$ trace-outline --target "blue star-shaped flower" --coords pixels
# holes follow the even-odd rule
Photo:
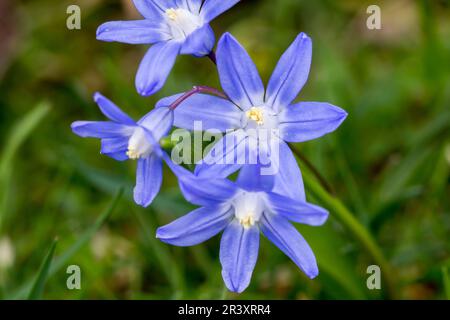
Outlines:
[[[178,177],[181,189],[186,199],[192,203],[202,207],[157,230],[157,238],[166,243],[178,246],[190,246],[198,244],[207,240],[224,230],[220,246],[220,259],[222,266],[222,277],[229,290],[235,292],[243,292],[249,284],[258,257],[260,231],[281,250],[310,278],[316,277],[319,272],[314,254],[307,242],[289,221],[315,226],[321,226],[328,218],[328,212],[324,209],[302,200],[296,200],[273,192],[273,177],[258,175],[258,165],[245,166],[240,172],[236,182],[224,179],[201,178],[180,167],[175,166],[168,161],[174,172]]]
[[[137,204],[145,207],[149,206],[159,191],[161,186],[163,174],[162,171],[162,161],[164,152],[159,143],[160,139],[168,133],[173,124],[173,112],[168,108],[158,108],[150,112],[137,122],[136,122],[121,110],[112,102],[97,92],[93,97],[102,112],[111,121],[76,121],[71,126],[74,133],[82,137],[91,137],[101,139],[101,153],[119,161],[124,161],[130,159],[137,161],[136,185],[134,189],[134,199]]]
[[[141,95],[146,96],[153,94],[162,88],[174,64],[178,54],[187,54],[199,57],[209,55],[214,47],[215,41],[214,33],[209,24],[216,17],[236,4],[240,0],[191,0],[134,0],[135,6],[145,19],[134,21],[115,21],[102,24],[97,31],[97,39],[105,41],[114,41],[132,44],[154,44],[148,51],[140,65],[136,77],[136,88]]]
[[[345,120],[347,113],[340,108],[327,103],[313,102],[302,102],[294,104],[293,102],[306,82],[309,74],[312,56],[312,40],[302,32],[281,57],[270,79],[266,90],[254,64],[245,50],[231,34],[225,33],[219,42],[217,52],[217,65],[222,87],[229,99],[203,94],[194,95],[179,105],[174,112],[174,126],[190,130],[194,130],[194,122],[200,121],[204,130],[216,129],[226,133],[222,140],[213,146],[202,162],[196,166],[196,174],[200,176],[225,177],[236,171],[253,159],[269,159],[276,171],[275,191],[299,199],[305,199],[301,173],[287,142],[301,142],[315,139],[333,131]],[[167,106],[181,96],[176,95],[160,101],[157,106]]]

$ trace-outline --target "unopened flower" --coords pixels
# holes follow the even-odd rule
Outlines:
[[[215,43],[214,33],[209,24],[212,20],[236,4],[240,0],[182,0],[134,0],[135,6],[143,16],[144,20],[128,21],[115,21],[102,24],[97,31],[97,39],[105,41],[114,41],[132,44],[153,44],[141,62],[136,77],[136,88],[141,95],[148,96],[160,90],[164,84],[175,62],[177,55],[184,54],[198,56],[205,56],[211,53]]]
[[[166,135],[172,127],[173,121],[173,112],[168,108],[158,108],[150,112],[137,122],[132,119],[115,105],[115,104],[99,93],[95,93],[94,99],[102,112],[111,121],[77,121],[72,124],[72,129],[74,133],[82,137],[89,137],[101,139],[101,153],[119,161],[124,161],[130,159],[137,161],[136,185],[134,189],[134,199],[137,204],[145,207],[150,205],[160,189],[162,181],[162,157],[164,152],[161,148],[159,143],[160,139]]]

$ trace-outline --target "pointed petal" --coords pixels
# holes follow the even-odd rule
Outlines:
[[[269,192],[267,194],[267,198],[268,204],[274,213],[280,214],[287,219],[295,222],[309,225],[314,226],[319,226],[325,223],[328,217],[328,211],[318,206],[302,201],[300,201],[283,196],[275,193]]]
[[[279,145],[279,156],[272,159],[280,163],[274,165],[278,168],[278,174],[275,175],[275,183],[274,187],[273,192],[284,195],[288,197],[302,201],[306,201],[303,181],[300,169],[296,160],[292,152],[289,147],[285,142],[281,141]]]
[[[195,210],[167,225],[158,229],[156,236],[158,238],[162,241],[169,244],[179,246],[192,246],[204,242],[222,231],[227,225],[232,217],[233,211],[229,205],[219,205],[221,206],[203,207]]]
[[[227,177],[241,168],[246,162],[248,150],[246,143],[247,139],[245,132],[242,130],[237,130],[227,134],[210,149],[208,153],[200,163],[195,167],[195,174],[203,178],[213,177],[216,178],[223,178]]]
[[[107,98],[98,92],[94,94],[94,100],[99,107],[102,113],[112,121],[133,126],[137,124],[132,119],[124,112],[111,101]]]
[[[282,111],[279,116],[280,122],[280,130],[282,138],[286,141],[291,142],[300,142],[312,140],[320,137],[337,129],[346,118],[348,114],[340,108],[327,103],[311,102],[302,102],[294,105],[291,105]]]
[[[259,247],[259,231],[258,227],[254,226],[250,228],[245,228],[235,219],[225,230],[221,240],[220,253],[220,259],[222,267],[222,276],[227,288],[231,291],[239,293],[243,292],[248,287],[257,260]]]
[[[285,107],[292,103],[306,82],[309,74],[312,56],[312,41],[306,34],[301,33],[295,40],[283,55],[279,61],[272,75],[267,88],[266,101],[268,105],[272,106],[274,110],[281,111],[283,107]]]
[[[262,174],[262,168],[260,164],[249,164],[242,167],[239,173],[236,183],[239,187],[247,191],[255,192],[264,191],[271,191],[274,186],[274,176]]]
[[[111,138],[128,137],[133,133],[134,127],[108,121],[75,121],[71,126],[73,132],[81,137],[85,137],[100,138],[100,139],[107,138]]]
[[[144,127],[151,132],[154,139],[158,141],[163,137],[169,132],[173,125],[173,120],[174,118],[173,111],[166,107],[160,107],[162,108],[157,108],[153,110],[143,117],[138,123],[139,125]]]
[[[201,125],[201,131],[216,130],[223,132],[227,130],[236,129],[241,126],[241,121],[242,113],[231,101],[221,98],[204,94],[195,94],[187,99],[174,110],[174,126],[188,130],[199,130],[198,126]],[[171,97],[160,100],[157,105],[170,105],[180,97],[180,95],[176,95]],[[197,122],[197,126],[193,125]]]
[[[128,137],[123,138],[123,137],[119,138],[101,139],[101,153],[119,161],[123,161],[128,160],[128,156],[126,154],[128,149],[128,145],[129,139]]]
[[[181,54],[189,55],[193,55],[197,57],[207,56],[212,50],[215,44],[215,36],[213,31],[209,24],[205,24],[205,25],[197,29],[188,36],[185,40],[181,48]]]
[[[214,0],[205,0],[205,1],[202,8],[200,13],[204,20],[208,22],[209,22],[214,19],[218,16],[232,7],[238,2],[241,0],[222,0],[218,1]]]
[[[289,221],[278,215],[270,215],[264,214],[262,218],[261,229],[264,235],[282,251],[311,279],[316,277],[319,273],[317,263],[313,252],[308,244],[305,240]]]
[[[137,161],[136,184],[134,191],[134,199],[137,204],[143,207],[148,207],[156,196],[160,189],[162,181],[163,176],[162,167],[162,160],[153,154],[148,157]]]
[[[163,21],[165,12],[169,8],[173,8],[177,6],[174,0],[133,0],[135,6],[138,11],[147,19],[157,22]]]
[[[179,185],[182,193],[186,200],[195,205],[202,206],[213,206],[232,200],[239,190],[237,186],[231,181],[227,179],[215,178],[202,178],[195,175],[186,169],[176,164],[170,159],[168,155],[164,153],[163,158],[166,163],[178,179]]]
[[[180,44],[173,41],[163,42],[153,45],[148,51],[144,57],[139,67],[136,77],[136,87],[139,93],[143,96],[149,96],[160,90],[164,85],[169,74],[172,69],[180,49]]]
[[[132,21],[113,21],[105,23],[98,27],[97,32],[97,40],[109,42],[118,42],[130,44],[152,44],[157,42],[170,40],[172,37],[168,28],[165,24],[160,23],[156,23],[150,20],[136,20]]]
[[[259,106],[263,105],[264,91],[264,87],[261,79],[256,67],[246,51],[231,34],[227,33],[222,36],[219,42],[217,52],[217,65],[222,87],[226,93],[235,104],[245,110],[253,106]]]

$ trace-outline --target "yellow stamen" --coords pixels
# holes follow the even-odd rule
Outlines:
[[[169,10],[168,8],[165,12],[169,19],[172,19],[170,20],[175,21],[178,17],[178,13],[177,15],[176,9],[170,8]]]
[[[245,228],[249,228],[254,225],[255,222],[253,218],[253,215],[250,213],[244,218],[239,219],[239,223]]]
[[[133,149],[129,148],[126,154],[129,158],[129,159],[136,160],[140,158],[140,157],[137,151]]]
[[[264,123],[264,117],[263,112],[260,108],[256,107],[252,107],[249,111],[246,112],[246,116],[250,119],[254,121],[259,125],[263,125]]]

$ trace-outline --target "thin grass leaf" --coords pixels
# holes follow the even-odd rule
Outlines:
[[[84,233],[74,244],[59,257],[55,261],[55,262],[51,267],[48,273],[49,277],[53,275],[63,268],[72,257],[85,245],[86,245],[93,236],[103,225],[106,221],[111,215],[116,207],[123,194],[123,188],[120,188],[110,205],[97,219],[91,227],[87,230]],[[11,295],[10,299],[22,299],[30,289],[33,283],[27,282],[26,284],[19,288],[16,292]]]
[[[28,298],[30,300],[37,300],[42,299],[42,292],[43,294],[45,284],[49,275],[49,272],[54,254],[56,246],[58,240],[56,238],[52,244],[49,251],[46,256],[40,268],[33,285],[29,293]]]
[[[443,279],[444,289],[447,301],[448,300],[450,300],[450,277],[449,270],[450,268],[443,266],[442,269]]]
[[[361,224],[340,200],[334,197],[327,192],[313,176],[308,170],[303,170],[303,176],[306,189],[310,191],[313,196],[326,208],[330,211],[330,214],[335,216],[352,234],[355,239],[366,249],[368,254],[372,257],[373,261],[380,266],[383,271],[383,275],[387,285],[387,294],[391,299],[396,297],[395,281],[394,281],[391,268],[383,253],[368,230]],[[293,152],[297,155],[298,152],[294,147]]]
[[[42,120],[43,120],[50,110],[50,104],[43,102],[38,105],[15,124],[6,143],[1,155],[0,162],[0,231],[7,211],[7,204],[9,197],[10,183],[14,165],[14,158],[21,146],[31,134]]]
[[[176,262],[175,264],[166,247],[153,236],[149,233],[156,233],[156,224],[143,216],[140,210],[132,210],[140,226],[150,248],[149,252],[154,256],[162,271],[164,273],[174,292],[174,296],[176,299],[180,299],[185,291],[184,275]]]

